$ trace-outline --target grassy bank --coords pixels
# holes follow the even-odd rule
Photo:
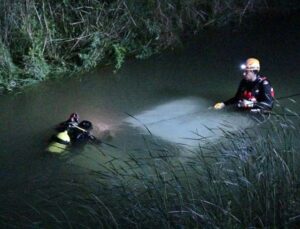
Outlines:
[[[65,228],[197,228],[292,228],[300,225],[300,201],[299,197],[300,167],[299,143],[297,144],[299,126],[286,117],[274,116],[258,128],[242,130],[235,132],[224,132],[225,140],[213,145],[209,143],[193,151],[181,151],[161,145],[156,145],[145,150],[141,149],[141,154],[124,154],[123,159],[117,160],[113,158],[106,163],[99,165],[100,171],[89,171],[90,182],[79,182],[74,179],[58,182],[59,176],[53,184],[46,177],[44,181],[38,179],[26,188],[26,193],[17,196],[13,192],[1,193],[2,205],[0,213],[0,225],[4,227]]]
[[[164,49],[178,45],[183,36],[201,33],[202,29],[207,26],[223,25],[233,20],[239,21],[247,13],[257,11],[268,6],[266,2],[262,3],[252,0],[235,1],[231,0],[225,1],[164,0],[130,1],[123,0],[105,1],[78,1],[66,0],[62,1],[48,0],[39,1],[35,0],[17,1],[1,0],[0,5],[0,87],[10,90],[47,79],[71,72],[86,71],[98,65],[112,64],[118,70],[127,56],[134,56],[138,58],[145,58]]]

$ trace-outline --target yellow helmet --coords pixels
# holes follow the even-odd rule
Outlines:
[[[247,62],[240,67],[244,70],[249,70],[253,71],[255,70],[259,71],[260,69],[260,63],[258,59],[254,58],[249,58],[245,61]]]

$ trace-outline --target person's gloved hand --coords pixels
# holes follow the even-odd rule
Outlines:
[[[252,108],[254,106],[254,102],[249,100],[244,100],[246,99],[239,101],[238,106],[238,107],[243,108]]]
[[[214,106],[214,109],[219,110],[219,109],[223,109],[225,106],[226,105],[222,102],[218,102],[220,103],[216,103]]]

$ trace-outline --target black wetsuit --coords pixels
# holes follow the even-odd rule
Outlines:
[[[68,133],[71,139],[72,144],[77,143],[85,143],[89,140],[95,140],[95,137],[89,132],[93,129],[92,124],[90,121],[85,120],[76,125],[70,126],[68,129]]]
[[[274,91],[270,83],[267,79],[268,78],[264,77],[258,75],[256,80],[252,82],[253,81],[248,81],[244,79],[241,81],[237,91],[234,97],[224,102],[225,105],[237,105],[241,100],[245,100],[254,101],[254,106],[250,108],[253,109],[270,110],[273,108],[274,98]]]
[[[79,123],[77,121],[73,121],[69,119],[69,120],[63,122],[59,124],[56,128],[57,131],[60,132],[67,130],[68,130],[68,134],[70,137],[72,143],[80,143],[85,142],[89,140],[94,140],[95,137],[91,135],[90,131],[91,131],[93,127],[91,122],[85,120]]]

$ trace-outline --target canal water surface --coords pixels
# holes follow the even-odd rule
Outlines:
[[[75,77],[44,82],[25,89],[20,93],[4,95],[0,99],[0,151],[0,164],[1,190],[9,190],[13,193],[31,189],[30,186],[42,182],[51,182],[51,178],[59,177],[71,173],[73,177],[80,168],[98,170],[100,164],[106,162],[113,158],[124,158],[129,153],[142,154],[143,150],[161,145],[183,149],[193,150],[209,142],[217,142],[221,140],[225,129],[233,131],[258,125],[255,121],[245,114],[227,110],[215,111],[210,108],[216,102],[224,100],[233,96],[241,79],[240,65],[247,57],[257,57],[261,62],[261,72],[272,82],[278,100],[273,112],[281,112],[284,107],[296,112],[300,112],[299,101],[300,97],[282,98],[300,92],[300,41],[299,21],[294,17],[285,17],[279,20],[266,17],[262,22],[238,29],[228,28],[214,31],[209,30],[189,42],[181,48],[156,55],[146,60],[128,60],[120,71],[114,74],[112,68],[98,69]],[[72,150],[66,160],[57,160],[47,156],[44,151],[48,144],[50,136],[55,133],[54,127],[69,116],[73,112],[77,112],[82,120],[90,120],[94,126],[93,134],[105,142],[101,146],[89,144],[82,148]],[[178,157],[182,156],[179,149]]]

